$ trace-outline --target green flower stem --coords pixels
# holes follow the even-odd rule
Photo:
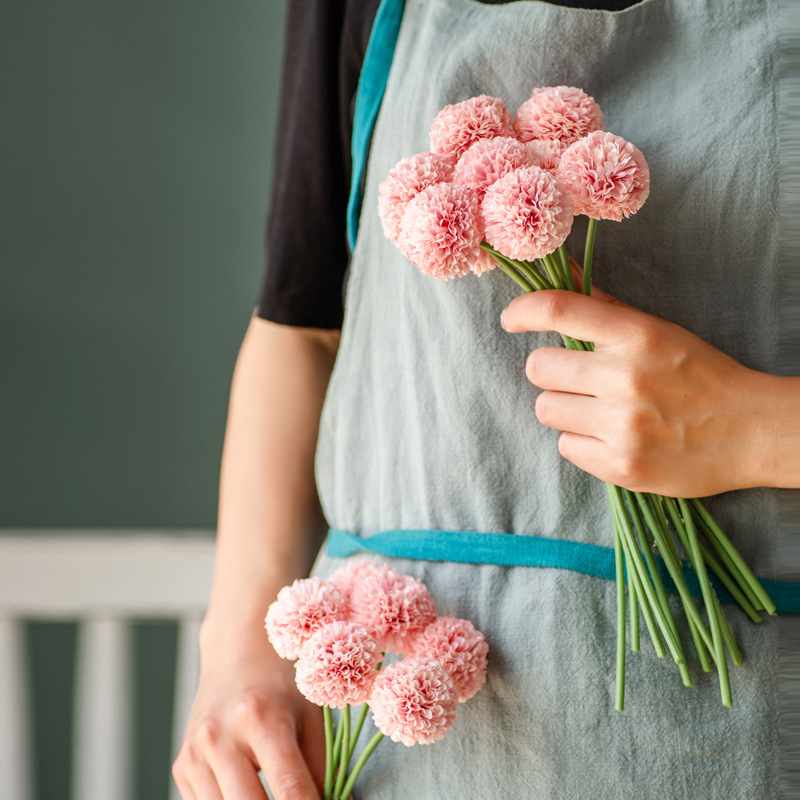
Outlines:
[[[706,523],[721,547],[736,564],[747,583],[761,603],[768,614],[772,615],[776,614],[776,607],[769,596],[736,549],[730,540],[725,534],[699,499],[690,500],[692,506]]]
[[[575,284],[569,262],[569,257],[565,246],[562,244],[557,250],[560,260],[565,283],[566,287],[570,290],[574,292],[578,291]]]
[[[647,598],[656,621],[676,664],[681,664],[683,660],[679,644],[673,634],[672,629],[657,598],[655,589],[648,579],[647,571],[641,554],[635,544],[635,538],[625,512],[620,488],[612,485],[612,493],[618,505],[620,518],[622,522],[623,544],[627,541],[628,545],[626,555],[633,564],[639,576],[640,584],[637,588],[640,594]]]
[[[349,746],[350,754],[348,760],[352,759],[357,743],[359,737],[367,716],[369,709],[368,704],[364,703],[361,708],[356,724],[351,734]]]
[[[589,218],[586,236],[583,269],[583,292],[586,296],[591,294],[592,262],[597,220],[593,218]]]
[[[684,602],[684,608],[692,639],[703,672],[712,672],[711,663],[708,659],[708,650],[714,656],[714,647],[711,636],[690,594],[690,603]],[[670,503],[668,509],[673,519],[673,523],[687,554],[690,552],[689,541],[678,513],[670,499],[659,495],[650,495],[653,502],[653,507],[660,511],[659,518],[665,527],[667,522],[664,513],[663,504]],[[672,551],[676,565],[680,568],[680,560],[673,544]],[[680,569],[681,577],[682,579],[684,570]],[[671,536],[667,541],[672,542]],[[676,587],[681,585],[676,582]]]
[[[635,585],[632,581],[629,586],[630,619],[631,635],[631,650],[634,652],[640,652],[639,608],[638,597],[635,587]]]
[[[629,542],[624,534],[626,520],[622,517],[622,513],[613,491],[613,485],[606,484],[613,519],[620,531],[620,537],[623,548],[627,570],[628,584],[636,587],[637,598],[657,656],[661,658],[667,654],[658,631],[647,597],[643,589],[639,573],[633,566],[633,556],[630,552]]]
[[[724,587],[728,590],[747,616],[757,624],[764,621],[761,615],[753,604],[753,599],[760,605],[757,598],[749,598],[743,588],[748,586],[739,573],[732,571],[730,575],[725,571],[725,566],[719,563],[710,550],[700,541],[700,550],[707,567],[717,576]],[[724,554],[723,563],[728,555],[716,549],[717,553],[721,558]],[[729,567],[737,568],[733,562],[726,562]],[[705,529],[702,522],[700,526],[705,534]],[[695,516],[695,523],[699,520]]]
[[[656,545],[661,553],[668,571],[677,589],[687,617],[691,620],[693,639],[696,634],[702,635],[705,644],[708,648],[712,648],[712,638],[702,619],[686,584],[680,562],[677,558],[674,547],[670,547],[671,539],[668,529],[662,528],[653,515],[651,509],[644,496],[639,493],[635,493],[636,499],[654,536]]]
[[[730,559],[725,551],[716,548],[713,537],[709,537],[716,552],[724,563],[720,564],[705,544],[700,542],[701,552],[708,568],[710,568],[731,594],[742,609],[756,625],[764,621],[756,607],[761,605],[746,582],[734,563]],[[709,536],[708,528],[702,519],[694,517],[696,523],[705,534]]]
[[[622,494],[627,502],[629,509],[629,518],[633,521],[635,530],[641,545],[640,550],[643,554],[660,604],[670,624],[673,634],[677,638],[677,627],[672,616],[668,598],[662,582],[660,572],[658,568],[650,541],[645,530],[644,521],[637,505],[636,499],[630,491],[622,488]]]
[[[669,532],[669,524],[662,506],[663,496],[652,494],[647,494],[646,496],[655,514],[662,531],[664,531],[667,544],[673,556],[675,563],[680,564],[681,562],[673,537]]]
[[[361,770],[369,757],[384,737],[384,735],[379,730],[370,741],[355,764],[352,772],[344,785],[340,796],[343,800],[349,797],[358,776]]]
[[[334,800],[338,798],[342,797],[342,789],[344,785],[347,774],[347,768],[349,764],[350,754],[349,741],[350,743],[350,706],[346,705],[342,711],[340,723],[343,729],[343,743],[341,749],[341,755],[333,794]]]
[[[337,764],[339,762],[341,755],[341,749],[343,740],[344,726],[340,724],[337,728],[333,746],[333,751],[331,760],[333,765]]]
[[[614,520],[615,562],[616,580],[617,624],[616,677],[615,686],[615,709],[620,712],[624,711],[625,673],[626,643],[625,594],[622,543],[618,523]]]
[[[657,598],[678,647],[678,652],[680,656],[679,667],[681,678],[685,686],[693,686],[688,669],[683,649],[679,639],[677,626],[672,613],[666,591],[664,587],[649,538],[645,529],[644,522],[633,494],[627,490],[622,490],[630,510],[630,517],[633,521],[651,578],[652,583],[655,589]]]
[[[580,350],[584,351],[590,349],[586,344],[580,340],[575,339],[564,334],[560,334],[567,348],[573,350]]]
[[[513,260],[493,248],[487,242],[481,242],[480,247],[492,257],[504,271],[528,293],[538,289],[552,288],[548,282],[526,262]],[[519,278],[523,279],[524,283],[520,282]]]
[[[680,514],[675,500],[671,498],[665,498],[669,512],[676,530],[688,555],[690,568],[699,576],[698,569],[694,559],[692,547],[686,527]],[[718,656],[713,639],[712,635],[705,626],[699,630],[710,653],[711,658],[716,662]],[[702,595],[708,618],[711,626],[711,611],[708,606],[706,596]],[[700,548],[702,556],[702,544]]]
[[[726,549],[722,547],[710,526],[693,506],[692,511],[693,518],[700,531],[705,535],[733,581],[739,588],[760,618],[760,611],[764,611],[764,605],[745,577],[736,561],[730,555]]]
[[[748,616],[756,623],[762,622],[762,618],[744,592],[733,580],[737,579],[743,588],[748,585],[738,578],[735,566],[724,551],[717,550],[724,563],[732,571],[733,579],[726,573],[724,568],[705,545],[700,541],[700,550],[707,567],[711,569],[731,594]],[[662,504],[666,507],[685,549],[689,553],[688,539],[674,500],[666,497],[662,499]]]
[[[713,592],[700,551],[697,534],[689,504],[684,498],[677,498],[686,531],[691,551],[692,559],[702,590],[714,645],[715,660],[718,670],[722,702],[724,706],[731,707],[732,702],[727,663],[719,618],[721,610]]]
[[[708,651],[702,636],[696,626],[691,616],[687,616],[687,620],[701,667],[704,672],[711,673],[713,669],[709,660]]]
[[[553,287],[545,277],[541,275],[535,267],[531,263],[524,261],[520,261],[512,259],[507,259],[510,264],[523,274],[526,278],[537,290],[552,289]]]
[[[546,255],[539,260],[543,264],[548,275],[551,283],[555,289],[563,289],[565,288],[561,280],[560,271],[554,261],[552,255]]]
[[[732,631],[720,603],[718,598],[715,593],[714,599],[720,622],[723,639],[734,664],[740,667],[743,663],[743,658],[736,642]]]
[[[511,266],[503,260],[501,260],[495,257],[499,267],[504,272],[527,293],[535,292],[535,288],[521,275]]]
[[[331,800],[331,793],[333,782],[334,759],[333,758],[333,722],[331,708],[323,705],[323,715],[325,736],[326,756],[324,787],[324,800]]]
[[[666,527],[666,518],[662,518],[657,521],[645,497],[637,491],[635,497],[653,534],[656,544],[663,558],[672,581],[677,589],[683,604],[683,609],[689,622],[689,628],[701,665],[706,672],[705,665],[708,660],[706,656],[706,647],[711,648],[712,642],[711,635],[704,624],[685,579],[669,531]],[[660,508],[657,503],[653,504]]]

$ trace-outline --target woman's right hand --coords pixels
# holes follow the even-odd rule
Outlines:
[[[321,710],[304,699],[295,686],[293,664],[276,656],[261,626],[243,649],[243,635],[233,642],[229,631],[224,642],[202,642],[203,662],[199,688],[180,750],[173,765],[172,773],[183,800],[263,800],[266,796],[258,775],[260,768],[275,800],[319,800],[324,774],[325,745]]]

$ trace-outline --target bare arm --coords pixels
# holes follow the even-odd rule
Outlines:
[[[234,371],[221,469],[217,554],[211,598],[200,636],[202,670],[199,690],[181,749],[172,770],[184,800],[262,800],[265,796],[256,775],[261,767],[277,800],[317,798],[324,755],[320,711],[301,698],[294,686],[292,665],[276,656],[267,640],[263,625],[266,610],[282,586],[307,573],[322,536],[323,524],[314,484],[313,461],[322,404],[338,346],[339,332],[281,326],[253,317],[247,330]]]

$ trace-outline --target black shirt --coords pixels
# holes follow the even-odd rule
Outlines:
[[[333,330],[342,326],[343,296],[349,256],[346,240],[346,210],[350,186],[351,157],[350,144],[357,83],[379,0],[290,0],[284,47],[283,72],[274,162],[270,212],[267,222],[265,240],[267,259],[256,311],[258,316],[277,323]],[[638,0],[558,0],[557,5],[614,11],[633,6]],[[488,4],[501,4],[501,0],[481,0]]]

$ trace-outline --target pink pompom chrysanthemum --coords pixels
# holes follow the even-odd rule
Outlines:
[[[269,639],[277,653],[283,658],[294,659],[298,657],[303,646],[310,637],[323,626],[335,621],[347,619],[350,612],[349,605],[344,595],[330,583],[317,577],[296,580],[291,586],[282,587],[275,601],[270,606],[266,616],[265,625]]]
[[[603,113],[595,100],[578,88],[565,86],[534,88],[531,98],[521,105],[514,119],[514,129],[518,138],[522,141],[541,139],[559,140],[565,147],[589,133],[604,128]]]
[[[531,160],[533,164],[545,170],[554,174],[557,168],[561,154],[565,148],[558,140],[538,139],[533,139],[523,145],[528,148],[531,154]]]
[[[459,702],[464,702],[472,697],[485,684],[487,667],[488,645],[483,634],[474,627],[470,621],[442,615],[429,625],[416,641],[411,655],[436,659],[448,672],[453,680],[459,695]]]
[[[532,260],[551,253],[565,241],[571,229],[574,215],[572,201],[568,193],[551,174],[538,167],[526,167],[509,173],[487,189],[481,208],[484,222],[485,238],[492,247],[513,259]]]
[[[376,667],[381,657],[375,639],[364,626],[354,622],[337,621],[323,627],[310,637],[303,647],[296,665],[296,683],[300,691],[308,700],[317,705],[341,708],[347,705],[358,705],[367,701],[378,673]]]
[[[557,176],[572,195],[576,214],[582,214],[597,219],[609,219],[617,221],[637,212],[647,199],[649,192],[649,168],[643,155],[633,144],[614,134],[598,131],[587,136],[570,146],[561,156]]]
[[[377,728],[394,741],[410,746],[417,744],[429,744],[443,737],[455,721],[458,702],[458,694],[451,677],[438,661],[430,659],[407,659],[396,664],[386,667],[376,679],[369,702]]]
[[[360,570],[358,580],[353,582],[349,592],[349,597],[353,618],[363,624],[375,634],[381,650],[401,653],[412,645],[414,640],[435,618],[435,605],[433,599],[424,584],[412,576],[404,575],[384,564],[381,569],[373,571]]]
[[[355,590],[367,576],[383,576],[389,573],[397,573],[390,565],[367,559],[350,560],[329,576],[328,581],[336,587],[349,600]]]
[[[480,95],[455,104],[445,106],[434,119],[430,131],[430,139],[431,151],[454,163],[476,140],[487,138],[514,136],[511,115],[501,100],[487,95]]]
[[[400,225],[401,231],[397,244],[403,254],[426,275],[446,280],[468,274],[472,264],[479,255],[482,230],[480,215],[480,205],[474,192],[466,187],[448,183],[439,183],[422,191],[408,203]]]
[[[458,161],[453,172],[453,182],[474,189],[481,201],[487,188],[509,172],[517,168],[525,166],[538,165],[538,153],[512,137],[497,137],[492,139],[482,139],[471,145],[463,154]]]
[[[407,203],[422,190],[437,183],[450,180],[453,170],[452,165],[433,153],[424,152],[401,160],[389,173],[379,186],[378,212],[384,235],[396,244],[400,233],[400,223]]]
[[[478,256],[472,264],[471,267],[471,271],[478,276],[485,274],[489,272],[497,267],[497,262],[488,253],[481,249]]]

